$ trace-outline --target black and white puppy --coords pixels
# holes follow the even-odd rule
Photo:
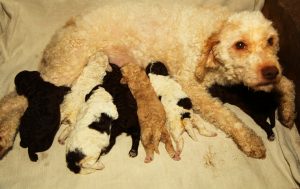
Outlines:
[[[174,79],[169,76],[168,71],[164,64],[160,62],[155,62],[149,64],[146,68],[146,72],[148,75],[151,83],[157,95],[161,101],[165,109],[167,118],[166,122],[166,126],[173,139],[176,144],[176,149],[178,153],[182,153],[184,142],[182,135],[186,130],[193,140],[197,140],[193,129],[194,125],[198,130],[201,135],[208,136],[216,136],[216,133],[207,130],[205,126],[209,126],[209,123],[205,121],[198,115],[193,113],[192,106],[193,106],[191,100],[187,95],[182,89],[182,88]]]
[[[223,103],[227,103],[235,105],[242,109],[246,113],[265,131],[269,140],[272,141],[275,139],[275,135],[272,129],[275,125],[275,113],[277,108],[279,104],[280,95],[274,90],[270,92],[259,91],[255,91],[241,84],[237,85],[227,86],[213,85],[209,90],[210,94],[214,97],[218,97]],[[269,118],[269,123],[268,121]]]
[[[140,138],[140,127],[137,112],[137,105],[136,101],[127,85],[121,83],[122,75],[120,68],[114,64],[110,64],[112,71],[107,71],[105,76],[103,80],[103,84],[101,85],[113,98],[113,103],[116,105],[119,116],[116,120],[113,121],[112,126],[110,137],[110,142],[108,147],[102,152],[106,154],[111,150],[114,145],[116,141],[116,137],[120,135],[121,133],[125,133],[131,136],[132,140],[132,145],[128,155],[131,157],[136,157],[138,154],[138,149]]]
[[[105,167],[101,161],[101,153],[109,144],[112,122],[118,118],[118,114],[117,109],[113,102],[112,96],[103,88],[100,85],[105,74],[106,69],[108,69],[108,59],[102,53],[97,53],[91,57],[87,65],[72,87],[70,92],[67,97],[62,108],[66,117],[62,120],[68,120],[65,128],[60,137],[60,143],[64,143],[66,138],[66,160],[68,168],[75,173],[88,174]],[[71,105],[75,100],[76,107]]]
[[[31,161],[37,161],[38,159],[36,152],[40,152],[45,151],[49,149],[59,128],[60,122],[60,105],[62,102],[65,94],[69,91],[69,87],[58,87],[53,84],[44,81],[41,77],[39,72],[35,71],[21,71],[15,78],[15,82],[16,90],[19,95],[23,95],[27,98],[28,102],[28,106],[22,117],[21,117],[19,130],[21,139],[20,145],[24,148],[28,148],[28,153]]]

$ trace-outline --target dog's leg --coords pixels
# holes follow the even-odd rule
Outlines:
[[[169,155],[173,160],[178,161],[181,159],[180,156],[180,151],[181,153],[180,148],[178,152],[175,151],[173,145],[168,131],[167,131],[166,127],[163,127],[161,134],[161,139],[164,144],[165,142],[165,148]]]
[[[119,135],[111,133],[110,135],[109,144],[108,146],[101,150],[100,156],[101,155],[105,155],[109,153],[114,145],[115,145],[116,141],[116,137]]]
[[[43,58],[39,66],[39,70],[43,79],[56,85],[57,86],[70,86],[76,79],[81,73],[84,67],[88,63],[88,59],[91,55],[96,53],[96,49],[90,47],[86,38],[86,33],[78,29],[75,24],[71,25],[68,25],[58,32],[56,34],[46,48],[43,55]]]
[[[36,162],[38,159],[38,154],[37,156],[36,151],[31,148],[28,148],[28,154],[31,161]]]
[[[73,127],[71,126],[66,126],[59,136],[58,138],[58,142],[62,145],[66,144],[65,143],[65,140],[68,138],[70,133],[73,129]]]
[[[151,162],[154,158],[154,147],[155,149],[153,142],[153,137],[152,133],[151,128],[142,128],[141,126],[141,142],[144,148],[146,153],[146,158],[145,156],[144,162],[147,163]],[[140,124],[142,125],[141,122]]]
[[[278,90],[281,95],[281,96],[278,109],[278,117],[280,122],[285,126],[289,128],[291,128],[293,127],[296,116],[295,105],[295,87],[292,81],[283,76],[279,83],[276,85],[276,89]]]
[[[227,135],[231,137],[241,150],[247,155],[251,157],[258,158],[264,158],[265,156],[266,150],[262,140],[253,130],[247,127],[237,118],[235,114],[228,109],[218,100],[211,97],[208,92],[195,81],[194,82],[190,80],[189,82],[184,81],[180,81],[180,83],[184,89],[184,90],[192,100],[194,106],[194,110],[200,113],[203,118],[204,118],[226,133]]]
[[[140,138],[140,134],[139,132],[135,132],[131,134],[132,142],[132,146],[129,152],[129,156],[132,157],[136,157],[138,154],[138,149]]]
[[[25,97],[16,95],[16,92],[11,92],[3,98],[1,99],[0,104],[0,158],[2,158],[7,151],[12,147],[20,121],[20,119],[27,107],[27,101]]]

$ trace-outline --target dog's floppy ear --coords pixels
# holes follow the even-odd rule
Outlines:
[[[195,71],[195,74],[199,81],[202,81],[204,77],[206,69],[211,69],[216,68],[219,64],[219,63],[216,59],[214,54],[213,51],[214,46],[218,44],[219,42],[219,38],[218,33],[214,33],[208,38],[202,50],[200,59]]]

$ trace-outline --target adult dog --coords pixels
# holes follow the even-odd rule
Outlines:
[[[99,51],[104,52],[110,60],[120,66],[130,62],[138,64],[145,68],[150,61],[160,61],[165,63],[171,75],[180,83],[187,94],[192,100],[196,112],[222,130],[234,140],[237,145],[246,155],[257,158],[264,158],[266,149],[261,139],[218,100],[211,97],[205,89],[214,83],[225,84],[232,84],[241,83],[256,90],[263,90],[268,91],[275,87],[282,91],[282,98],[279,107],[279,117],[281,122],[288,127],[292,126],[295,118],[294,93],[293,84],[283,76],[276,54],[278,50],[278,36],[270,21],[266,20],[260,12],[251,12],[231,13],[222,8],[205,8],[178,3],[133,3],[126,2],[107,4],[91,12],[69,20],[64,27],[57,32],[45,50],[39,69],[44,80],[51,82],[57,86],[65,85],[69,86],[79,76],[89,57]],[[26,100],[11,93],[0,102],[0,149],[2,154],[12,145],[18,119],[22,114],[26,105]],[[11,117],[14,113],[12,121],[6,118]]]

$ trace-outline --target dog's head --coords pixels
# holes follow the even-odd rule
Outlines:
[[[227,19],[222,26],[219,32],[214,34],[207,40],[200,63],[196,71],[196,75],[201,78],[205,69],[220,69],[224,74],[225,79],[229,84],[241,83],[255,90],[261,90],[268,91],[272,89],[275,83],[277,83],[280,79],[282,74],[282,70],[279,64],[277,54],[279,47],[279,41],[277,31],[272,27],[272,23],[265,18],[260,12],[248,12],[243,12],[234,14]]]
[[[23,95],[27,96],[31,94],[35,93],[37,83],[42,81],[42,79],[39,72],[35,71],[21,71],[21,72],[17,74],[14,81],[16,88],[16,90],[19,95]]]

